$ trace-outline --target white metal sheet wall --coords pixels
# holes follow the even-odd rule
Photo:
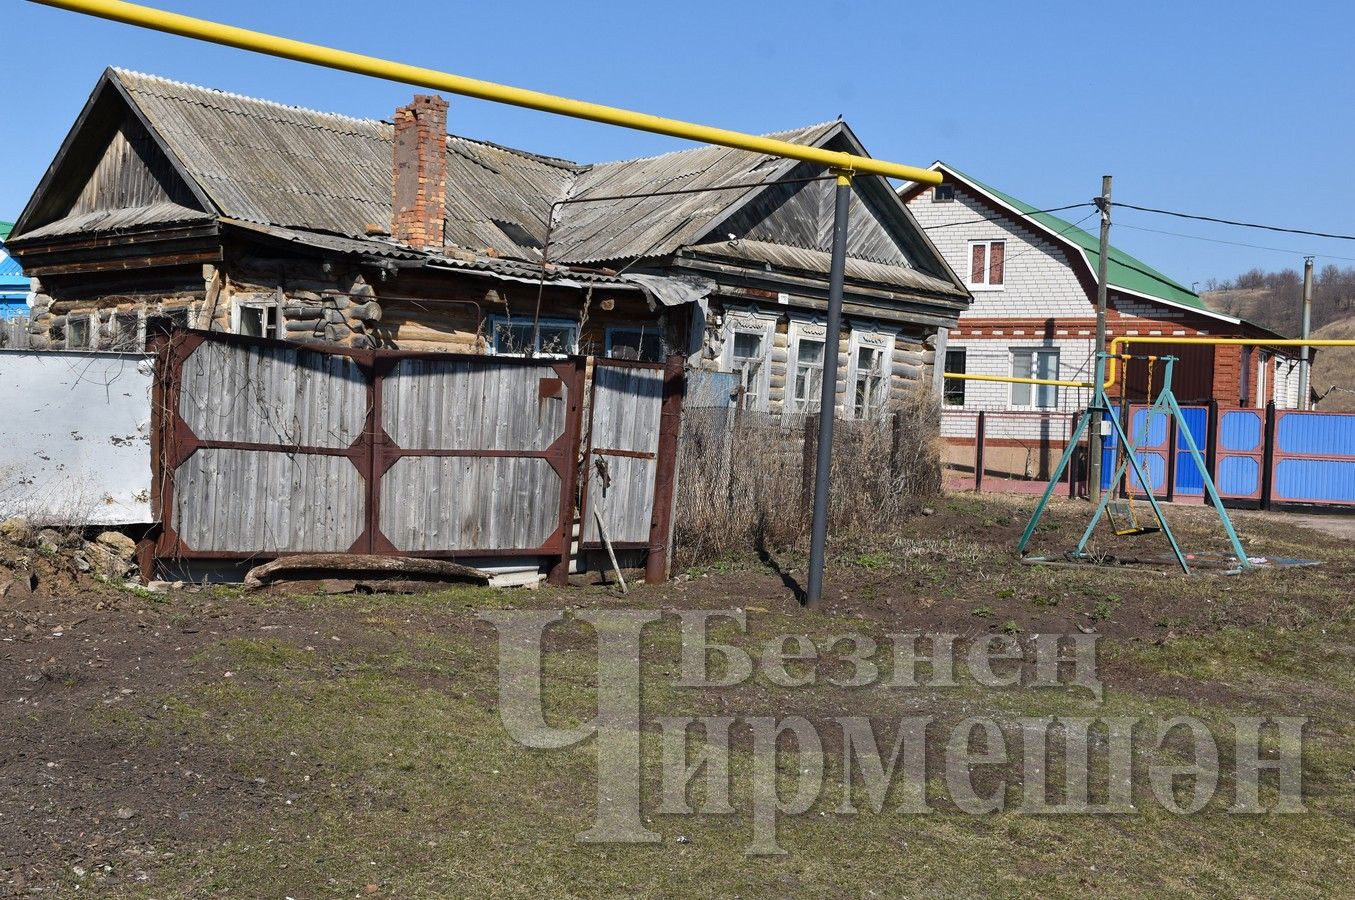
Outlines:
[[[150,431],[153,358],[142,354],[0,350],[0,392],[4,397],[4,435],[0,442],[0,518],[22,513],[36,520],[73,524],[123,524],[151,522],[150,497],[151,486]]]

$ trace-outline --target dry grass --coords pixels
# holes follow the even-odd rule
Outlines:
[[[720,409],[690,409],[685,412],[679,455],[675,521],[677,554],[686,565],[756,548],[776,549],[791,545],[807,533],[812,509],[817,426],[815,417],[789,417]],[[934,397],[921,386],[904,397],[883,420],[836,422],[830,497],[830,528],[869,534],[888,534],[926,498],[935,497],[940,491],[939,417]]]

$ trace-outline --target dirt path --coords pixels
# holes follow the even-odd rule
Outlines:
[[[1355,540],[1355,516],[1330,514],[1310,514],[1285,512],[1236,511],[1232,514],[1236,518],[1261,520],[1277,526],[1296,525],[1318,531],[1330,536],[1346,540]]]

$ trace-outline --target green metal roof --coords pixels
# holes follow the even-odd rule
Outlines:
[[[0,243],[7,239],[12,231],[14,224],[13,222],[4,221],[0,221]]]
[[[1210,309],[1194,292],[1143,262],[1117,249],[1111,245],[1106,277],[1110,286],[1157,298],[1175,304],[1192,308],[1217,316],[1217,311]],[[1078,246],[1082,251],[1094,275],[1099,269],[1099,238],[1055,215],[1039,211],[1034,207],[1008,194],[979,181],[947,164],[941,163],[944,168],[979,189]]]

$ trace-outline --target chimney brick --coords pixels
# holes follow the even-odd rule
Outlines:
[[[393,182],[391,236],[418,249],[441,249],[444,245],[444,221],[446,202],[446,124],[448,103],[436,95],[415,95],[412,103],[396,110],[394,122]]]

